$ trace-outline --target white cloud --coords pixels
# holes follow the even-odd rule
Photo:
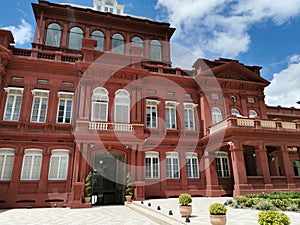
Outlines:
[[[275,106],[279,105],[287,107],[295,107],[300,108],[300,104],[295,103],[300,100],[300,75],[299,77],[300,71],[300,63],[298,57],[298,62],[296,63],[289,64],[288,68],[285,69],[274,75],[270,85],[265,89],[266,99],[266,103],[269,105]],[[290,62],[292,61],[291,59],[295,56],[291,56]]]
[[[21,24],[17,26],[11,26],[3,27],[0,29],[10,30],[12,33],[13,34],[16,45],[23,45],[32,42],[33,33],[33,29],[31,25],[24,20],[22,18],[21,23]]]
[[[177,28],[174,37],[175,42],[180,43],[192,49],[197,49],[198,52],[203,52],[204,57],[214,58],[217,57],[237,57],[240,53],[248,51],[251,41],[251,37],[249,33],[250,28],[256,24],[268,21],[272,21],[274,24],[279,25],[288,21],[294,17],[300,16],[300,7],[299,0],[287,0],[283,1],[265,0],[254,0],[250,1],[240,0],[175,0],[158,0],[157,4],[157,8],[163,9],[161,19],[169,21],[173,26]]]

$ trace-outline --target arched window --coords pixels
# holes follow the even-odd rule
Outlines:
[[[95,48],[96,50],[103,51],[104,49],[104,37],[105,39],[103,32],[99,31],[100,30],[96,30],[92,32],[91,38],[97,41],[97,46]]]
[[[57,150],[52,150],[51,153],[50,163],[48,177],[49,180],[66,180],[67,178],[68,167],[69,157],[69,150],[59,149],[55,149]]]
[[[131,45],[134,46],[143,48],[144,46],[143,40],[139,37],[133,37],[131,40]],[[143,51],[142,50],[141,55],[143,55]]]
[[[46,38],[45,45],[50,46],[56,47],[60,47],[61,36],[62,30],[60,25],[56,23],[52,23],[48,25],[46,33]]]
[[[212,123],[213,125],[217,123],[218,123],[223,120],[223,118],[221,110],[217,107],[213,107],[212,110]]]
[[[72,27],[74,28],[71,28],[69,36],[69,43],[68,48],[73,49],[80,50],[82,48],[82,44],[83,32],[81,28],[77,27]]]
[[[0,180],[10,180],[11,178],[13,167],[14,165],[15,149],[9,148],[0,148]]]
[[[118,90],[115,95],[115,106],[114,117],[114,121],[120,123],[130,123],[130,96],[128,92],[126,90],[122,89],[120,90]]]
[[[154,61],[162,61],[162,47],[161,43],[157,40],[152,40],[150,43],[150,59]]]
[[[252,110],[250,110],[249,113],[249,118],[256,118],[258,115],[256,111]]]
[[[92,111],[91,120],[94,121],[102,121],[107,122],[108,118],[108,103],[109,101],[108,92],[105,88],[99,87],[95,89],[94,88],[92,99]]]
[[[113,53],[124,54],[124,37],[120,34],[114,34],[112,37],[112,51]]]
[[[241,116],[239,110],[235,109],[231,109],[231,114],[237,116]]]

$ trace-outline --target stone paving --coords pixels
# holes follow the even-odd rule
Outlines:
[[[22,209],[13,209],[4,211],[0,211],[0,224],[3,225],[68,225],[91,225],[89,224],[98,225],[141,225],[139,224],[148,225],[157,225],[155,223],[146,217],[139,214],[124,206],[99,206],[88,209],[81,209],[59,208],[44,208]]]
[[[50,208],[17,209],[5,210],[0,210],[0,225],[26,225],[49,224],[62,225],[66,224],[77,225],[87,225],[91,224],[108,225],[155,225],[156,223],[147,217],[140,214],[128,207],[124,206],[99,206],[89,209]],[[215,202],[224,203],[228,198],[215,198],[193,197],[193,212],[189,223],[185,223],[185,218],[180,218],[179,209],[178,198],[145,200],[143,206],[139,200],[133,204],[146,208],[150,208],[152,212],[166,215],[175,219],[181,224],[202,225],[210,225],[208,209],[210,204]],[[257,225],[258,214],[260,211],[248,209],[234,209],[228,206],[227,217],[227,225]],[[300,225],[300,213],[292,212],[284,212],[290,217],[292,222],[291,225]],[[172,210],[173,216],[168,215],[170,210]],[[159,205],[162,210],[156,210]],[[147,206],[150,201],[151,206]]]
[[[226,200],[231,198],[226,197],[218,198],[193,197],[193,201],[192,205],[193,209],[192,215],[190,218],[190,223],[186,224],[197,225],[210,225],[209,218],[209,205],[213,203],[221,203],[223,204]],[[258,225],[258,213],[261,211],[249,209],[235,209],[231,207],[227,207],[227,225]],[[148,203],[151,202],[151,208],[156,210],[159,205],[161,209],[160,212],[168,215],[171,209],[173,214],[171,217],[173,217],[184,223],[186,218],[181,218],[179,210],[178,198],[169,198],[171,199],[164,200],[160,199],[156,199],[144,201],[144,205],[148,207]],[[291,225],[300,225],[300,213],[294,212],[283,212],[289,216],[292,222]]]

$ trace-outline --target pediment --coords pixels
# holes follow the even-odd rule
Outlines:
[[[236,62],[231,62],[212,68],[210,72],[212,74],[216,77],[218,78],[235,80],[248,81],[255,82],[264,83],[268,84],[269,82],[260,76],[259,74],[255,73],[243,65]]]

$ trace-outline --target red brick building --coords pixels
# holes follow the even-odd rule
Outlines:
[[[94,1],[95,7],[91,8],[41,1],[32,4],[37,26],[31,50],[14,48],[14,39],[10,31],[0,30],[0,208],[31,206],[35,207],[56,206],[85,207],[82,202],[84,181],[89,171],[94,171],[93,188],[94,201],[100,204],[122,204],[125,193],[124,187],[126,174],[131,173],[134,185],[134,198],[140,200],[152,197],[164,197],[177,196],[184,191],[196,196],[235,196],[240,194],[286,190],[300,191],[300,110],[294,108],[268,107],[264,101],[264,88],[270,83],[260,76],[260,67],[244,65],[238,61],[222,58],[214,61],[199,59],[194,63],[192,70],[171,67],[170,48],[169,41],[175,30],[168,24],[123,14],[123,8],[114,1]]]

